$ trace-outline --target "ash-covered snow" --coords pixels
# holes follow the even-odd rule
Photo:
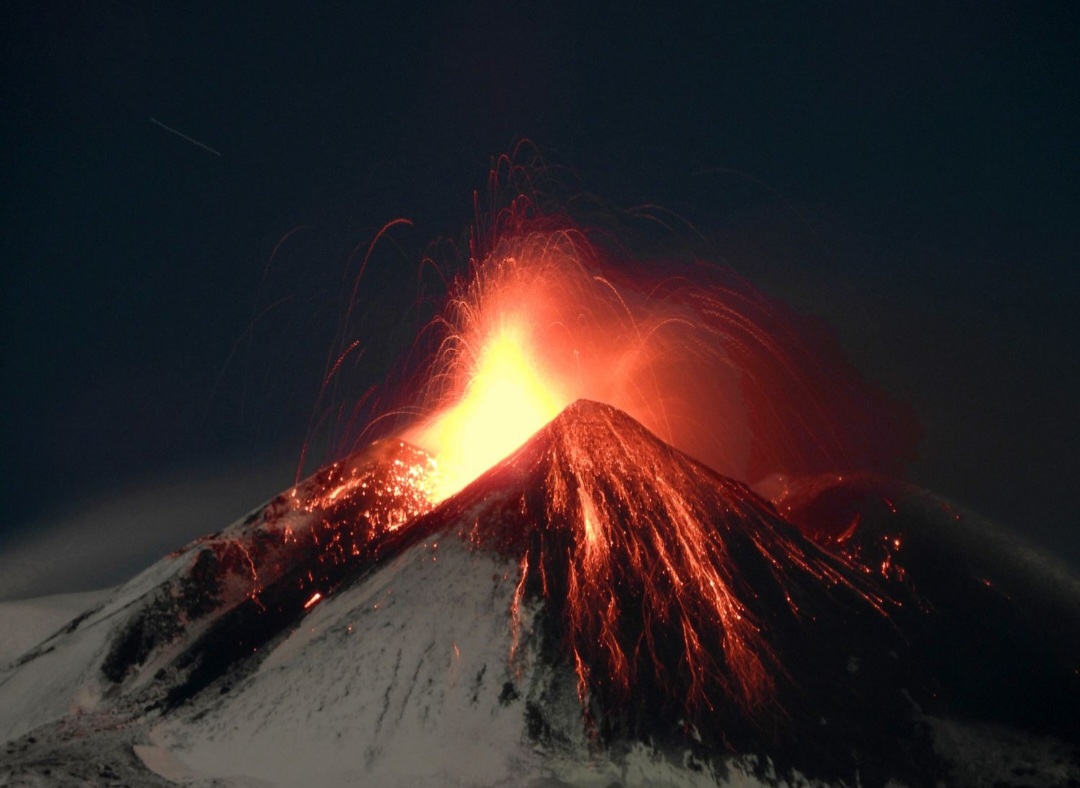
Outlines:
[[[951,765],[951,781],[956,784],[970,786],[1012,786],[1016,788],[1041,788],[1045,786],[1080,786],[1080,769],[1077,765],[1077,744],[1046,736],[1034,735],[1003,726],[969,721],[927,717],[926,721],[933,732],[935,749]]]

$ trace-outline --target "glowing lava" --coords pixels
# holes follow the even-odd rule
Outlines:
[[[459,490],[511,452],[556,416],[567,403],[554,387],[544,382],[538,373],[527,337],[527,328],[517,325],[503,325],[483,346],[471,372],[461,401],[423,431],[419,439],[423,445],[437,446],[439,471],[435,477],[433,499],[440,500]]]
[[[434,503],[454,494],[516,448],[570,403],[582,399],[607,403],[623,411],[665,441],[726,476],[751,483],[770,472],[807,473],[863,468],[880,469],[908,453],[897,445],[907,438],[889,403],[860,382],[836,354],[822,353],[801,336],[818,336],[796,316],[737,276],[702,265],[692,269],[697,278],[654,276],[646,268],[629,277],[626,262],[611,258],[586,232],[551,217],[519,216],[515,207],[483,247],[474,239],[468,271],[452,281],[444,310],[422,336],[434,345],[418,407],[428,418],[402,436],[437,457],[441,479],[435,482]],[[868,433],[881,438],[879,446],[865,443]]]
[[[578,696],[588,716],[590,707],[606,715],[642,693],[667,697],[673,686],[687,720],[718,712],[767,716],[775,712],[778,688],[791,680],[781,654],[798,650],[809,629],[859,617],[878,620],[886,602],[869,588],[860,571],[803,539],[745,486],[721,476],[662,442],[625,414],[600,403],[579,401],[571,405],[482,480],[448,505],[454,511],[482,512],[464,535],[477,545],[487,545],[519,558],[520,578],[511,608],[513,632],[521,630],[520,610],[530,594],[545,601],[557,639],[577,677]],[[828,604],[814,597],[817,588],[829,588]]]
[[[583,398],[606,402],[625,411],[666,440],[685,445],[702,432],[700,417],[709,411],[711,442],[727,458],[713,463],[732,474],[743,464],[747,436],[738,380],[722,360],[724,348],[687,336],[699,328],[682,306],[649,298],[604,276],[596,249],[581,232],[569,229],[504,235],[486,255],[474,257],[467,276],[454,281],[445,314],[431,326],[440,336],[423,408],[434,416],[405,437],[436,456],[442,480],[436,482],[436,502],[457,491],[513,451],[573,401]]]

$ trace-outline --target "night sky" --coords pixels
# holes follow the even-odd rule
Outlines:
[[[375,259],[359,293],[365,350],[352,371],[357,384],[380,381],[417,328],[418,260],[436,238],[461,239],[473,218],[473,191],[485,188],[490,160],[526,138],[577,187],[614,205],[659,204],[695,221],[718,259],[801,312],[826,319],[864,377],[911,407],[923,430],[909,478],[999,521],[1080,566],[1080,417],[1080,276],[1077,272],[1080,27],[1072,3],[702,3],[667,9],[660,4],[462,1],[442,4],[165,4],[21,3],[4,13],[2,222],[1,551],[103,502],[187,482],[197,498],[215,478],[214,501],[166,536],[167,546],[222,526],[289,483],[316,401],[356,257],[386,221],[407,217]],[[133,533],[155,530],[151,505]]]

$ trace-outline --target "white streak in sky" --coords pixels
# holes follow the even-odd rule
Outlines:
[[[220,152],[199,141],[192,138],[169,126],[152,117],[148,119],[156,125],[177,136],[217,156],[223,156]]]

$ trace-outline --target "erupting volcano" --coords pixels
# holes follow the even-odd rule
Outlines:
[[[516,203],[490,234],[476,233],[470,274],[453,282],[447,309],[428,329],[437,347],[414,423],[317,472],[241,521],[162,559],[0,673],[1,784],[250,785],[822,785],[1057,784],[1080,779],[1080,592],[1075,581],[939,499],[882,475],[837,473],[836,469],[890,470],[871,458],[896,453],[891,410],[834,361],[808,355],[793,316],[733,276],[704,287],[669,282],[634,288],[605,272],[600,253],[580,229],[547,226]],[[852,439],[880,423],[883,444],[874,450]],[[750,488],[766,471],[784,472],[768,483]]]

